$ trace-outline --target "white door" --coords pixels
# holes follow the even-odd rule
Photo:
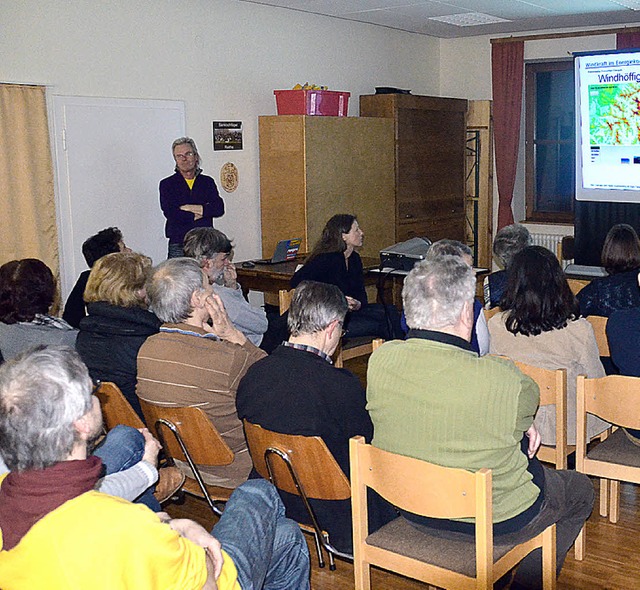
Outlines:
[[[171,153],[171,144],[174,139],[185,135],[185,110],[183,101],[147,100],[53,96],[51,105],[53,113],[54,161],[57,176],[56,199],[60,252],[61,291],[64,302],[81,271],[88,268],[81,253],[81,245],[90,236],[107,227],[116,226],[122,230],[126,244],[133,250],[150,256],[156,264],[166,258],[167,242],[164,236],[164,219],[159,205],[158,184],[161,179],[173,173],[174,163]]]

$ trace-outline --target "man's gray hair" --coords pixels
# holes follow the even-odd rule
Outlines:
[[[505,269],[508,268],[514,256],[526,247],[531,245],[531,237],[527,228],[521,224],[516,223],[505,227],[498,231],[495,237],[493,245],[493,251],[498,260]]]
[[[224,233],[212,227],[201,227],[192,229],[185,235],[183,249],[184,247],[184,256],[196,259],[202,266],[207,259],[212,259],[216,254],[221,253],[229,254],[232,249],[232,243]]]
[[[175,140],[172,144],[171,150],[173,155],[176,147],[181,145],[188,144],[193,152],[195,156],[196,160],[196,173],[201,172],[200,164],[201,160],[195,142],[192,138],[188,137],[182,137]],[[174,171],[178,172],[177,164]]]
[[[462,313],[464,302],[473,302],[476,286],[476,278],[473,269],[458,256],[444,255],[418,263],[405,279],[402,293],[406,322],[410,328],[417,329],[435,330],[456,324]]]
[[[348,305],[345,297],[339,288],[334,285],[312,281],[303,281],[296,288],[288,313],[288,326],[291,336],[316,333],[324,329],[333,321],[338,320],[343,322],[348,310]]]
[[[146,284],[146,293],[149,300],[149,307],[157,316],[162,321],[166,323],[178,323],[187,319],[193,311],[191,299],[193,293],[203,289],[203,279],[204,275],[197,261],[191,258],[172,258],[161,263],[152,269],[152,273]]]
[[[78,433],[73,423],[91,410],[93,387],[87,369],[77,352],[70,347],[58,346],[45,347],[41,346],[25,352],[4,363],[0,368],[0,452],[8,468],[13,471],[21,471],[45,468],[67,459],[78,439]]]
[[[428,260],[432,260],[437,257],[445,255],[464,257],[465,256],[474,257],[471,248],[465,244],[456,240],[442,239],[430,245],[425,258]]]

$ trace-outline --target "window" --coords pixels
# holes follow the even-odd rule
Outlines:
[[[573,60],[525,64],[525,77],[526,147],[525,151],[526,169],[526,214],[529,221],[573,223],[573,208],[575,188],[575,99]]]

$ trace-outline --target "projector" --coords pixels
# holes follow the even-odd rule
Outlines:
[[[381,268],[391,268],[395,270],[410,271],[416,263],[424,259],[428,250],[431,245],[431,241],[425,237],[416,237],[404,242],[398,243],[380,251]]]

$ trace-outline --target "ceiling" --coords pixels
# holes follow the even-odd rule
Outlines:
[[[240,0],[242,1],[311,13],[387,27],[404,31],[443,38],[504,34],[528,31],[579,27],[616,26],[640,22],[640,0]]]

